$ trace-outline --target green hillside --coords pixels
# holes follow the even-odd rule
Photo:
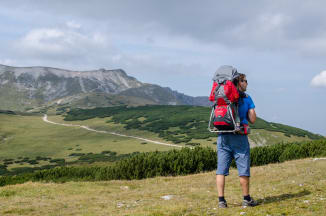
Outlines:
[[[148,106],[130,107],[123,106],[117,107],[87,109],[74,109],[67,113],[65,120],[68,121],[91,119],[97,117],[112,117],[112,122],[117,123],[124,124],[126,129],[136,129],[150,131],[159,134],[159,136],[169,141],[173,141],[175,143],[191,143],[192,140],[201,139],[208,139],[211,137],[216,137],[216,134],[210,133],[207,129],[210,111],[210,108],[206,107],[184,106],[171,106],[163,105],[159,106],[155,105],[146,105]],[[254,125],[250,125],[252,129],[261,129],[273,132],[280,132],[289,137],[293,136],[302,137],[306,137],[310,139],[319,139],[323,137],[305,130],[281,124],[266,121],[258,117],[256,122]]]

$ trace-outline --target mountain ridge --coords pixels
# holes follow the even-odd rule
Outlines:
[[[93,93],[102,93],[110,95],[115,95],[129,97],[135,97],[142,98],[145,104],[187,105],[195,105],[208,106],[209,104],[207,97],[194,97],[183,94],[173,90],[168,87],[162,87],[156,84],[142,83],[135,78],[130,76],[122,69],[107,70],[103,68],[97,70],[79,71],[75,71],[50,67],[35,66],[31,67],[17,67],[0,65],[0,89],[2,93],[0,93],[0,99],[7,102],[0,105],[0,109],[23,110],[27,108],[32,108],[42,106],[55,101],[71,96]],[[79,105],[82,107],[95,107],[100,105],[88,103]],[[121,97],[122,104],[130,105],[129,100],[125,100]],[[89,97],[87,94],[83,97]]]

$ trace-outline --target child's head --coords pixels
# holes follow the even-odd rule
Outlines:
[[[234,85],[241,91],[244,91],[242,92],[246,91],[247,83],[246,75],[241,73],[240,73],[238,77],[233,80]]]

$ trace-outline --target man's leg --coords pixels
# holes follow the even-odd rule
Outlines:
[[[225,180],[225,176],[220,174],[217,174],[216,177],[216,182],[218,193],[219,202],[218,205],[219,208],[225,208],[227,207],[227,203],[224,197]]]
[[[247,136],[241,135],[234,137],[234,143],[232,143],[232,147],[235,153],[234,158],[235,156],[235,161],[238,169],[239,175],[240,184],[242,189],[243,195],[243,206],[256,206],[257,202],[253,200],[250,196],[249,191],[250,167],[250,149],[248,140]]]
[[[229,175],[229,169],[232,159],[232,152],[229,148],[227,144],[228,144],[228,135],[222,134],[224,135],[219,135],[218,139],[217,140],[217,161],[216,182],[219,197],[224,197],[225,180],[225,176]]]
[[[246,207],[248,206],[253,207],[258,205],[257,201],[256,201],[250,197],[249,192],[249,179],[251,179],[247,176],[240,176],[240,183],[242,188],[243,196],[243,201],[242,206]]]
[[[219,208],[225,208],[227,207],[227,203],[224,197],[225,180],[225,176],[229,174],[229,170],[230,164],[232,160],[232,154],[230,150],[227,145],[228,142],[227,135],[219,135],[217,142],[217,153],[218,159],[216,175],[216,183],[218,192],[219,202]]]
[[[248,140],[248,137],[244,135],[234,135],[232,144],[231,145],[234,152],[234,156],[238,171],[239,175],[240,184],[242,189],[243,195],[245,196],[249,195],[249,186],[250,166],[250,148]]]
[[[224,197],[225,180],[225,176],[223,175],[216,175],[216,183],[218,192],[218,196],[220,197]]]
[[[249,194],[249,177],[247,176],[241,176],[239,177],[240,179],[240,184],[242,188],[243,196],[248,196]]]

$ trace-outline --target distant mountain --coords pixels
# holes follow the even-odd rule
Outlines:
[[[61,104],[66,103],[75,106],[84,107],[110,106],[123,104],[132,105],[157,104],[178,105],[184,104],[187,105],[197,105],[205,106],[209,105],[207,97],[191,97],[170,89],[161,87],[153,84],[142,83],[135,78],[127,75],[122,69],[110,70],[103,69],[87,71],[73,71],[62,69],[46,67],[15,67],[0,65],[0,109],[17,110],[25,110],[54,103]]]
[[[145,98],[153,102],[153,104],[168,105],[190,105],[205,106],[209,106],[210,104],[208,97],[194,97],[183,94],[166,87],[165,88],[157,85],[149,84],[145,84],[141,86],[140,87],[128,89],[120,93],[120,95],[130,96],[137,97]]]

